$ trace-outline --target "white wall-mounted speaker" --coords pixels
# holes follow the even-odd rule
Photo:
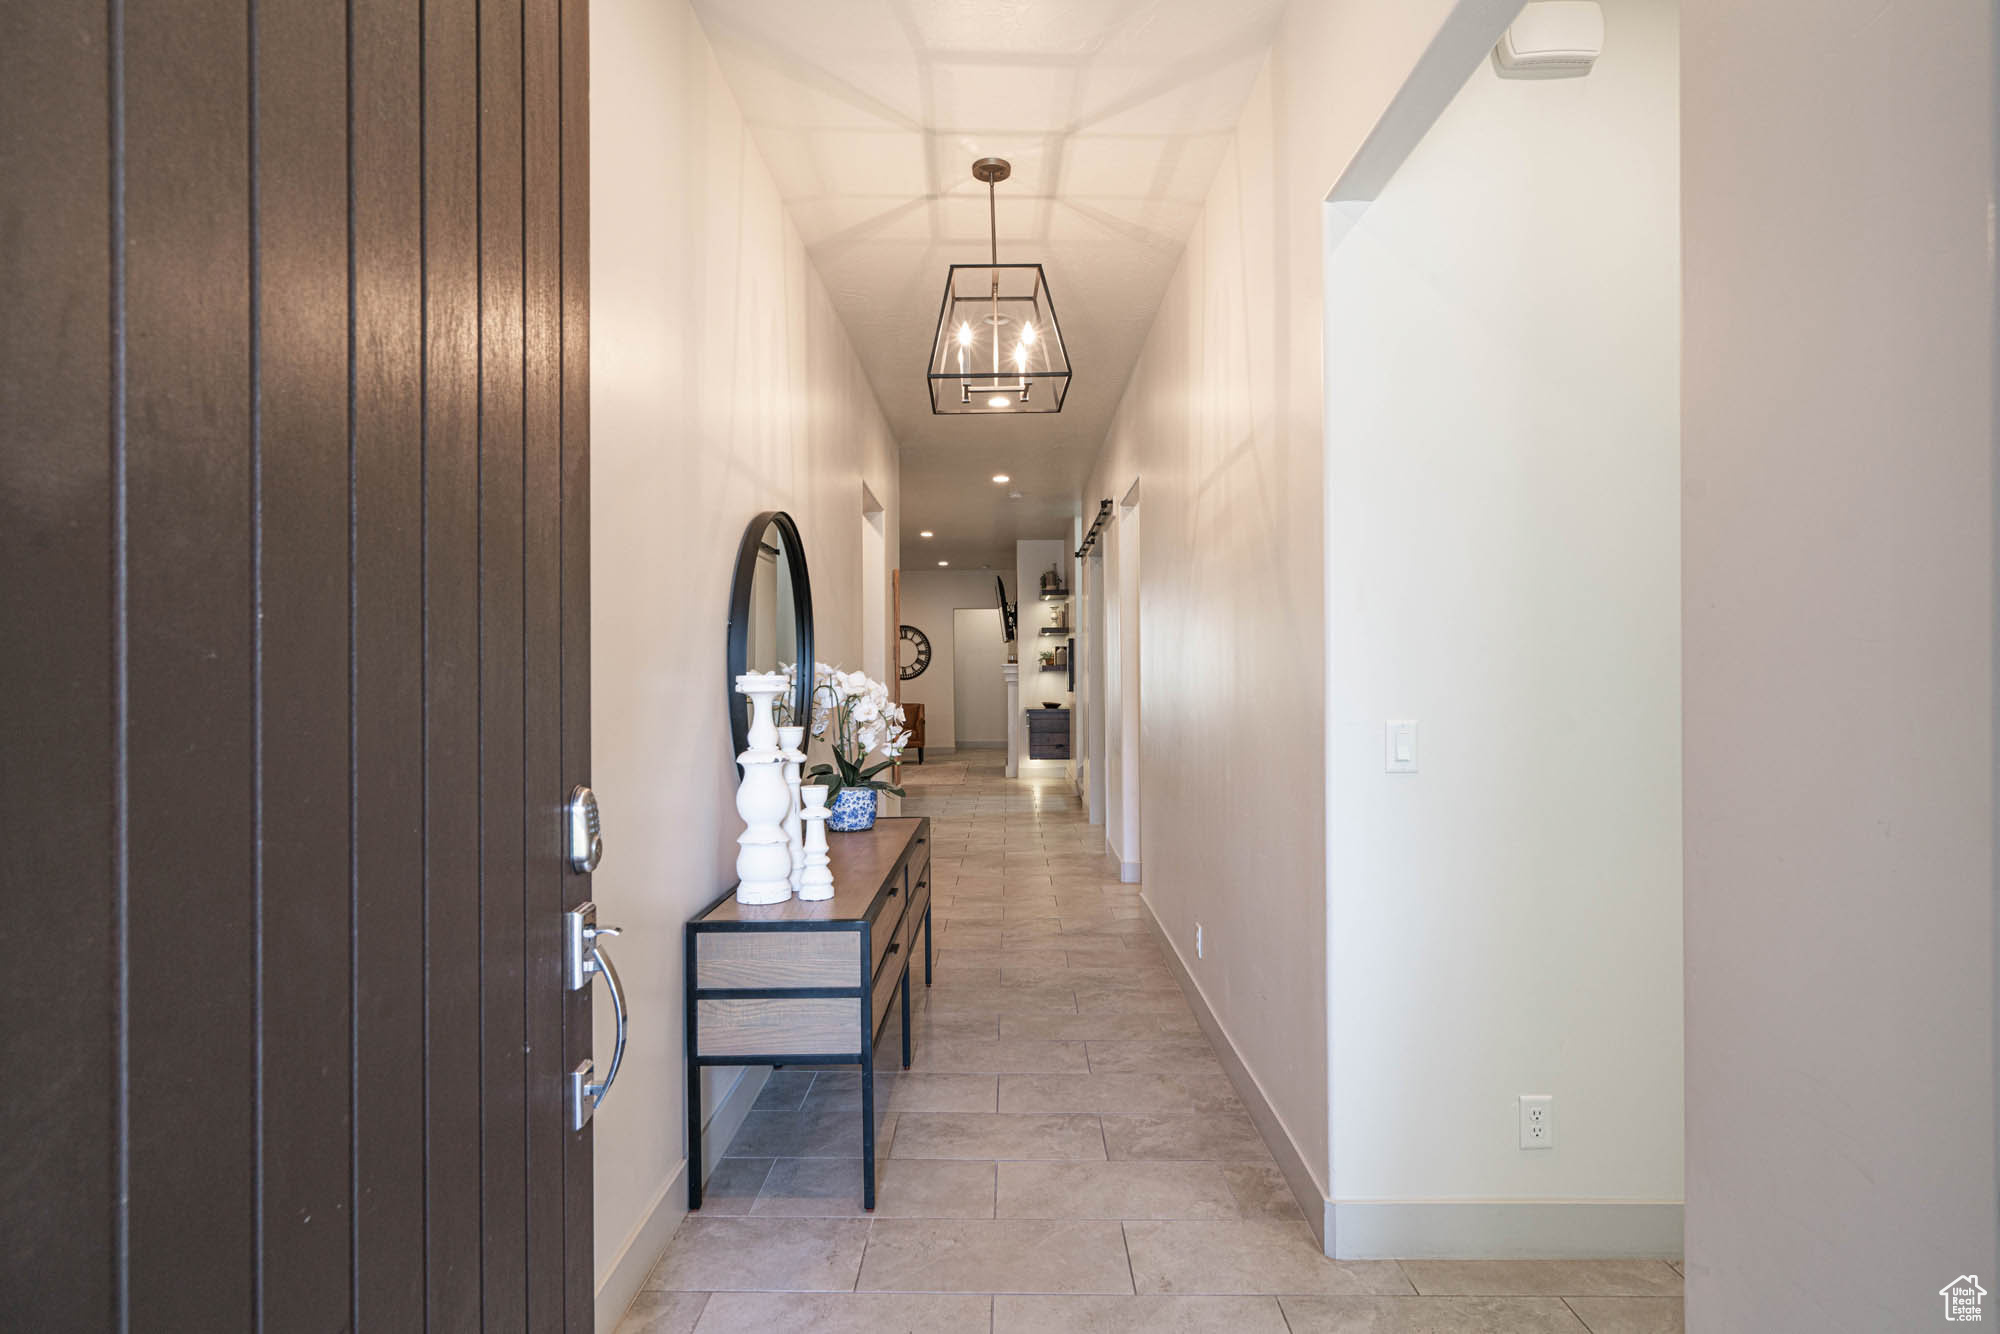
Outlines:
[[[1551,78],[1582,77],[1589,73],[1602,50],[1604,33],[1603,14],[1595,0],[1538,0],[1525,6],[1494,49],[1495,70],[1504,78]]]

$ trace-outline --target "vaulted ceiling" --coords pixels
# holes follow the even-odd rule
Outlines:
[[[902,447],[902,560],[910,569],[937,560],[1011,568],[1016,538],[1067,536],[1077,488],[1091,464],[1270,43],[1283,0],[694,0],[706,32]],[[971,162],[988,154],[1010,159],[1014,175],[997,189],[1000,260],[1043,262],[1074,368],[1072,391],[1061,414],[977,418],[931,415],[924,377],[947,265],[987,259],[987,188],[971,178]]]

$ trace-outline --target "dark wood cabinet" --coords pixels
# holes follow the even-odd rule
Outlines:
[[[1070,711],[1066,708],[1038,708],[1028,710],[1029,759],[1070,759]]]

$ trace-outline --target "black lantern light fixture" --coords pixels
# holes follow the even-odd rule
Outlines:
[[[994,415],[1061,411],[1070,383],[1070,366],[1042,265],[1035,263],[998,263],[994,185],[1012,174],[1009,162],[988,156],[973,163],[973,176],[988,185],[991,249],[989,265],[950,265],[927,380],[935,414]]]

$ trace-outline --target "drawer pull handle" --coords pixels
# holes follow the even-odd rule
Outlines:
[[[900,948],[900,942],[896,942],[892,941],[887,947],[885,955],[892,955],[898,952]]]

